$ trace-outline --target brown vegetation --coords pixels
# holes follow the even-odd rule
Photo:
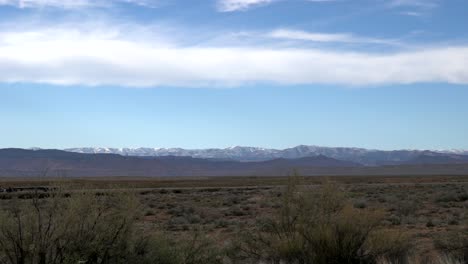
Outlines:
[[[0,207],[0,263],[233,263],[466,263],[468,234],[468,180],[462,177],[394,178],[330,178],[323,185],[324,179],[291,177],[274,179],[246,178],[243,183],[237,179],[205,179],[198,182],[190,180],[161,180],[167,186],[172,182],[173,188],[134,188],[135,184],[142,187],[147,183],[158,184],[158,180],[143,179],[130,184],[121,180],[105,184],[101,179],[74,180],[65,184],[55,181],[38,184],[3,181],[3,186],[63,186],[67,187],[15,192],[1,194]],[[211,187],[193,186],[197,184],[211,183]]]

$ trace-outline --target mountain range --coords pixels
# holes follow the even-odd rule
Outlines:
[[[280,150],[245,147],[237,147],[222,149],[188,150],[182,149],[152,149],[148,148],[130,149],[88,148],[60,150],[34,149],[0,149],[0,176],[7,177],[54,176],[87,177],[114,176],[271,176],[282,176],[290,174],[296,169],[301,175],[446,175],[468,175],[468,156],[466,152],[405,150],[391,151],[371,150],[355,148],[333,148],[310,146],[300,146],[293,148]]]
[[[255,162],[244,162],[229,160],[221,160],[171,156],[157,157],[140,157],[124,156],[116,154],[86,154],[70,152],[59,150],[35,150],[13,149],[0,149],[0,176],[71,176],[75,177],[98,176],[220,176],[287,175],[295,169],[300,169],[304,171],[317,170],[321,168],[342,168],[361,167],[362,165],[351,162],[338,160],[324,156],[307,157],[296,159],[277,159]]]
[[[450,163],[464,162],[465,156],[468,156],[468,151],[464,150],[395,150],[391,151],[375,150],[360,148],[326,147],[301,145],[292,148],[280,149],[273,149],[253,147],[242,147],[238,146],[222,149],[217,148],[201,149],[165,148],[73,148],[65,149],[65,151],[90,154],[117,154],[125,156],[150,157],[175,156],[180,157],[187,157],[207,159],[231,160],[244,162],[263,161],[282,158],[285,159],[295,159],[322,155],[330,158],[357,163],[368,166],[395,165],[415,162],[429,161],[429,158],[421,159],[420,156],[432,157],[433,160],[444,160]]]
[[[324,155],[320,155],[296,158],[278,158],[262,161],[252,161],[248,162],[229,159],[207,159],[182,156],[161,156],[157,157],[145,156],[125,156],[117,154],[89,154],[58,150],[0,149],[0,177],[47,177],[51,176],[66,177],[89,177],[122,176],[168,177],[177,176],[281,176],[290,175],[294,170],[304,176],[327,175],[370,175],[374,176],[383,175],[468,175],[468,156],[452,154],[422,153],[414,158],[393,165],[377,166],[366,166],[360,163],[332,158]]]

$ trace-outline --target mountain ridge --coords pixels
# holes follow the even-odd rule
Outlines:
[[[339,160],[323,155],[293,159],[285,158],[280,158],[263,161],[244,162],[232,160],[210,159],[176,156],[149,157],[145,156],[124,156],[116,154],[86,154],[55,150],[0,149],[0,177],[96,177],[119,176],[165,177],[186,176],[285,176],[295,171],[304,176],[335,176],[370,175],[374,176],[395,175],[468,175],[468,157],[454,154],[446,155],[427,153],[417,156],[414,160],[401,162],[395,165],[367,166],[350,161]]]
[[[5,177],[34,176],[86,177],[97,176],[247,176],[286,175],[297,169],[305,172],[314,171],[320,171],[330,167],[339,168],[361,167],[361,164],[333,159],[325,156],[307,157],[299,159],[277,159],[255,162],[244,162],[228,160],[217,160],[175,156],[151,157],[144,157],[124,156],[116,154],[86,154],[55,150],[0,149],[0,175]]]
[[[196,158],[219,159],[225,159],[246,162],[270,160],[280,158],[294,159],[321,155],[340,160],[358,163],[368,166],[393,165],[403,163],[415,159],[421,155],[453,155],[468,156],[468,151],[464,150],[383,150],[347,147],[324,147],[312,145],[300,145],[295,147],[283,149],[275,149],[255,147],[244,147],[240,146],[225,148],[192,149],[174,148],[95,148],[91,147],[85,148],[70,148],[64,149],[65,151],[92,154],[117,154],[125,156],[153,157],[170,156],[188,156]]]

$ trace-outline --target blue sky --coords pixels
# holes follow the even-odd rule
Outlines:
[[[192,148],[225,147],[237,145],[282,148],[303,144],[330,146],[349,146],[384,149],[468,149],[468,31],[467,2],[463,0],[193,0],[0,0],[0,147],[26,147],[60,148],[90,146],[115,147],[177,147]]]

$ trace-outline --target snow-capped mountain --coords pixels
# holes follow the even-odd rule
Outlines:
[[[225,159],[229,159],[245,161],[252,161],[267,160],[281,157],[280,150],[251,147],[241,147],[237,146],[223,149],[193,149],[171,148],[77,148],[65,149],[65,151],[82,153],[93,154],[101,154],[105,153],[110,154],[119,154],[125,156],[155,157],[162,156],[188,156],[196,158]]]
[[[449,150],[438,150],[434,152],[436,152],[446,154],[464,155],[468,155],[468,150],[456,149],[451,149]]]
[[[227,159],[241,161],[262,161],[280,158],[294,159],[321,155],[340,160],[354,162],[366,165],[384,165],[401,164],[417,158],[422,155],[436,156],[441,155],[468,155],[468,151],[464,150],[397,150],[391,151],[373,150],[361,148],[326,147],[301,145],[296,147],[284,149],[270,149],[254,147],[243,147],[239,146],[221,149],[216,148],[204,149],[161,148],[77,148],[65,149],[65,151],[81,153],[91,153],[100,154],[105,153],[119,154],[125,156],[154,157],[165,156],[188,156],[196,158],[221,159]]]

